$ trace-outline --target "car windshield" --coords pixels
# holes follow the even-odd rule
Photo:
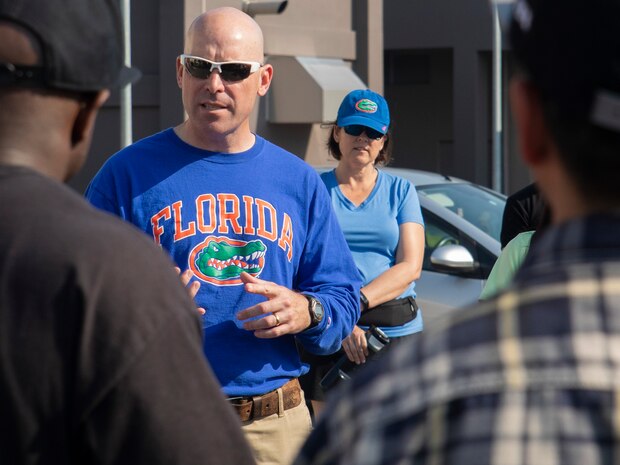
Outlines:
[[[444,184],[416,186],[418,193],[436,202],[455,213],[492,237],[499,241],[500,237],[502,216],[506,201],[503,197],[471,184],[465,183],[448,183]]]

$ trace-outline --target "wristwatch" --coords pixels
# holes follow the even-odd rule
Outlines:
[[[362,313],[368,310],[369,306],[369,302],[367,298],[363,293],[364,292],[360,291],[360,303],[361,311]]]
[[[309,327],[310,328],[316,327],[324,318],[324,309],[320,301],[313,297],[309,295],[303,294],[308,300],[309,304],[308,305],[309,314],[310,314],[311,323]]]

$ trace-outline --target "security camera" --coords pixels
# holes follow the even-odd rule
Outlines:
[[[286,7],[288,2],[287,0],[281,1],[267,1],[243,0],[242,7],[242,11],[249,15],[253,17],[254,16],[260,14],[280,14],[284,11]]]

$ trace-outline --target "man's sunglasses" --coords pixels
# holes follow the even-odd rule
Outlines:
[[[348,126],[344,126],[344,131],[348,134],[355,137],[359,136],[364,132],[369,139],[379,140],[385,135],[379,131],[373,129],[366,126],[360,125],[350,125]]]
[[[242,81],[258,70],[263,64],[256,62],[237,61],[221,62],[215,62],[199,57],[183,54],[179,56],[181,63],[185,67],[191,76],[200,79],[207,79],[214,70],[218,70],[222,81],[233,82]]]

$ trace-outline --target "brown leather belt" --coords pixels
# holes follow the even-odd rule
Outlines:
[[[256,420],[276,413],[280,413],[279,408],[278,393],[276,389],[265,394],[256,396],[230,397],[228,399],[242,421]],[[296,407],[301,403],[301,390],[299,382],[297,378],[295,378],[285,384],[281,387],[283,398],[283,408],[286,410]]]

